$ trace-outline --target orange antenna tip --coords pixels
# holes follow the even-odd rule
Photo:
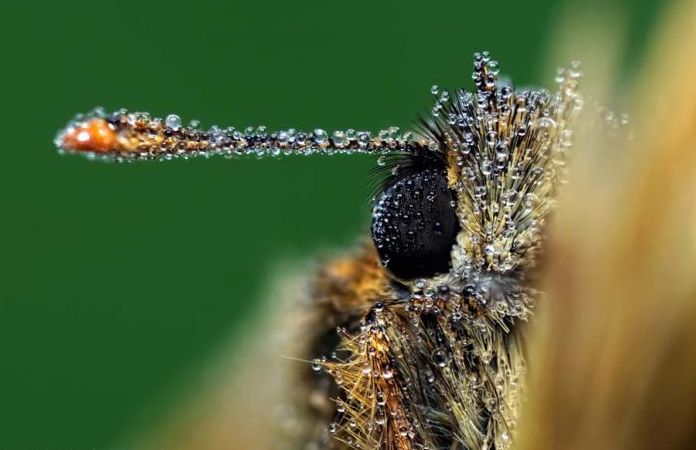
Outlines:
[[[103,153],[115,150],[117,143],[117,133],[113,125],[102,118],[92,118],[85,122],[72,125],[65,130],[59,138],[59,146],[65,150],[92,152]]]

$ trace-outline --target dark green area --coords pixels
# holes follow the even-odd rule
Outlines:
[[[553,1],[444,2],[354,1],[158,2],[4,2],[0,9],[0,65],[2,158],[0,162],[0,449],[106,449],[130,431],[148,429],[218,346],[252,310],[278,261],[307,258],[321,249],[349,246],[367,229],[370,191],[367,174],[375,161],[367,157],[202,160],[128,165],[99,164],[73,157],[60,157],[53,151],[52,135],[75,113],[103,104],[107,109],[126,107],[162,115],[175,111],[186,120],[196,117],[204,124],[335,129],[348,127],[374,129],[393,124],[407,127],[418,113],[431,106],[430,85],[453,87],[470,84],[470,56],[477,49],[490,49],[505,72],[522,85],[536,82],[558,4]],[[634,59],[660,6],[654,2],[635,0],[618,5],[630,12]]]

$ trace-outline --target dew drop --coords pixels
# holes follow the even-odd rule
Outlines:
[[[171,114],[166,117],[165,121],[165,125],[175,131],[178,131],[181,127],[181,119],[178,115],[172,114]]]
[[[347,142],[346,135],[345,131],[337,130],[333,132],[333,142],[335,146],[340,148],[345,146]]]
[[[559,141],[560,145],[564,147],[570,147],[572,144],[572,131],[570,130],[563,130],[560,134]]]
[[[328,143],[328,136],[326,131],[322,129],[315,129],[313,133],[314,139],[316,143],[320,145],[324,145]]]
[[[556,122],[552,119],[549,117],[542,117],[537,120],[535,124],[540,128],[545,129],[552,129],[556,127]]]
[[[370,134],[367,132],[360,132],[357,137],[358,143],[360,147],[367,147],[370,141]]]
[[[431,354],[431,359],[433,363],[437,366],[442,368],[446,367],[449,362],[449,356],[445,350],[441,348],[436,348]]]
[[[383,407],[378,407],[375,414],[374,418],[375,424],[380,425],[384,425],[386,422],[386,415]]]

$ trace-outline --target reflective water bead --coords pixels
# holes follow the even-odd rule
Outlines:
[[[494,60],[492,60],[488,62],[487,67],[488,72],[493,75],[497,75],[499,72],[498,62]]]
[[[396,140],[398,141],[401,137],[400,132],[400,128],[395,126],[389,127],[388,134],[389,139]]]
[[[165,121],[165,125],[169,128],[175,131],[178,131],[181,127],[181,118],[177,115],[175,114],[171,114],[166,117]]]
[[[440,348],[436,348],[431,354],[431,359],[434,364],[439,367],[442,368],[446,367],[450,360],[448,353],[444,349]]]
[[[374,420],[376,425],[383,425],[385,424],[387,420],[384,408],[380,407],[378,407],[375,413]]]
[[[336,130],[333,134],[333,141],[334,145],[338,147],[342,147],[346,145],[347,141],[345,132],[340,130]]]
[[[315,129],[313,133],[313,136],[316,143],[320,145],[323,145],[328,143],[328,136],[326,131],[322,129]]]
[[[560,145],[564,147],[570,147],[572,144],[572,130],[563,130],[560,135],[559,140]]]
[[[535,123],[535,125],[540,128],[547,129],[552,129],[556,127],[556,123],[552,118],[548,117],[540,117]]]
[[[367,132],[359,132],[358,135],[357,139],[358,143],[361,147],[365,147],[369,144],[370,140],[370,134]]]

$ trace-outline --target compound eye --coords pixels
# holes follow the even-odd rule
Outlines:
[[[447,185],[446,175],[443,169],[427,169],[403,177],[389,184],[378,199],[373,211],[372,236],[383,265],[396,277],[407,280],[447,272],[450,267],[450,253],[460,228],[455,209],[454,195]]]

